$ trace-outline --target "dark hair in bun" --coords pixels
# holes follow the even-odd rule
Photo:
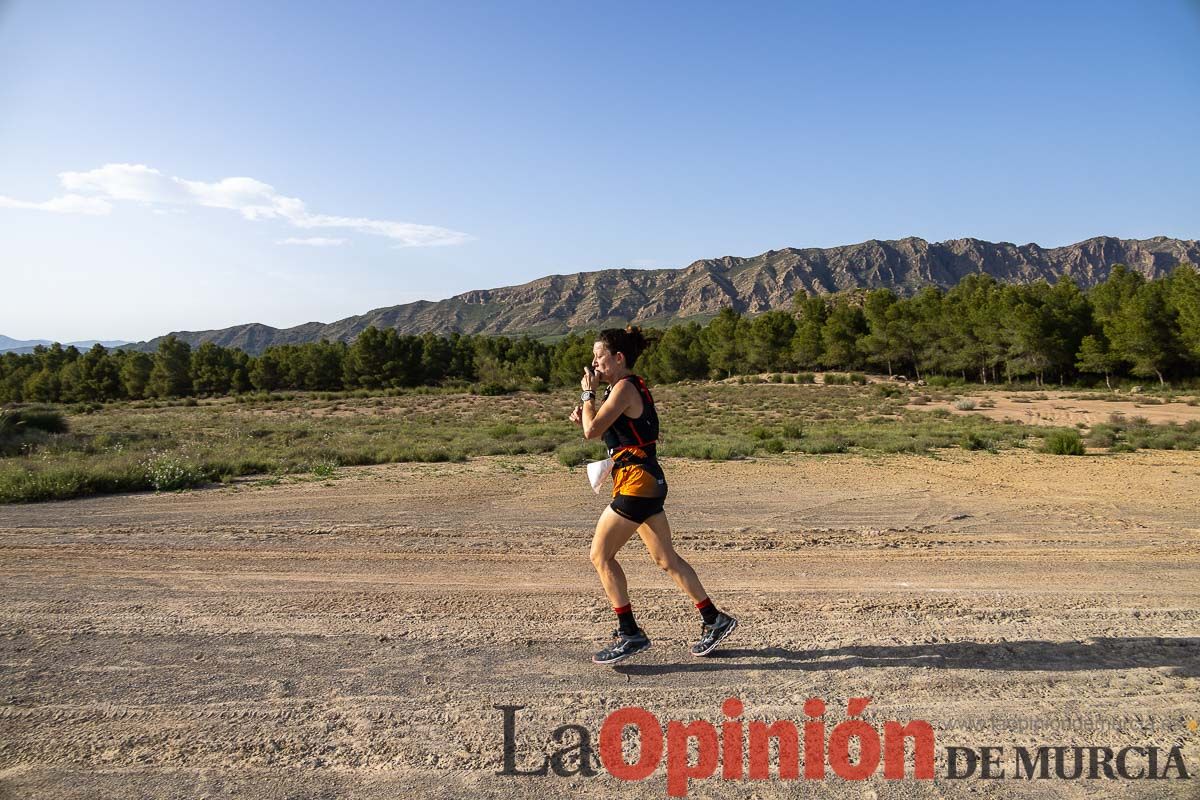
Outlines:
[[[614,355],[621,352],[624,356],[626,367],[632,369],[638,357],[646,348],[648,343],[641,331],[640,328],[630,325],[624,329],[612,328],[601,331],[598,338],[608,349]]]

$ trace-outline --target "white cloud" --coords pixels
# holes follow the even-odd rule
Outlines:
[[[111,212],[112,204],[102,198],[86,197],[76,194],[69,194],[40,203],[17,200],[9,197],[0,195],[0,207],[8,208],[38,210],[56,213],[69,213],[93,215],[105,215]]]
[[[116,200],[127,200],[151,203],[187,203],[188,195],[178,181],[144,165],[120,164],[110,164],[87,172],[63,172],[58,175],[61,184],[66,190],[101,195]]]
[[[306,238],[291,238],[275,241],[278,245],[295,245],[319,247],[338,246],[345,244],[348,240],[341,238],[311,237]]]
[[[301,229],[327,228],[344,229],[389,238],[402,247],[451,245],[470,241],[473,237],[461,232],[435,226],[396,221],[311,213],[302,200],[280,194],[270,185],[249,177],[232,177],[213,182],[194,181],[167,175],[156,169],[140,164],[108,164],[86,172],[64,172],[59,175],[60,182],[70,194],[41,203],[33,203],[0,197],[0,206],[72,213],[105,214],[112,210],[111,200],[140,202],[153,205],[193,205],[237,211],[247,220],[279,220]],[[287,240],[291,244],[302,242]]]

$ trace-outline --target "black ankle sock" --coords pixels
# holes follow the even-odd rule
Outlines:
[[[703,602],[695,604],[702,616],[704,624],[711,625],[717,620],[718,614],[718,610],[711,600],[706,598]]]
[[[623,634],[630,635],[636,634],[639,630],[634,618],[634,615],[631,609],[631,605],[626,605],[622,607],[614,609],[619,621],[620,630]]]

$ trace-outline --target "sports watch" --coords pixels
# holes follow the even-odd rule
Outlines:
[[[581,402],[586,402],[594,400],[595,396],[595,390],[585,390],[581,392],[580,398]]]

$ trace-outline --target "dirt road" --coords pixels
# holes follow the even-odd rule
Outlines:
[[[1077,393],[1065,392],[1044,393],[1034,399],[1030,392],[974,391],[966,394],[966,399],[990,401],[991,405],[964,410],[957,407],[953,401],[939,401],[909,408],[944,408],[954,415],[977,414],[999,421],[1013,420],[1029,425],[1046,425],[1067,427],[1081,425],[1088,427],[1122,416],[1127,420],[1139,418],[1156,425],[1183,424],[1200,419],[1200,407],[1183,402],[1161,403],[1153,399],[1134,396],[1124,401],[1101,400],[1082,397]]]
[[[602,720],[617,707],[641,705],[663,721],[705,719],[719,726],[724,698],[741,698],[747,719],[804,721],[805,699],[824,698],[830,729],[844,718],[849,697],[870,697],[867,721],[927,719],[937,733],[937,780],[793,781],[695,780],[691,797],[1200,797],[1198,780],[947,780],[943,752],[948,746],[1004,746],[1010,774],[1014,746],[1103,745],[1179,746],[1191,774],[1200,772],[1200,736],[1187,723],[1200,718],[1200,453],[1153,452],[1068,459],[1013,450],[996,455],[955,451],[938,457],[801,457],[722,463],[667,461],[669,512],[680,550],[693,562],[716,602],[743,622],[719,658],[693,660],[685,650],[699,632],[698,615],[635,541],[623,557],[639,619],[655,641],[650,653],[615,668],[596,668],[587,661],[614,624],[586,555],[592,527],[602,505],[581,476],[543,457],[491,458],[450,465],[402,465],[340,470],[338,480],[254,488],[253,482],[180,494],[138,494],[0,509],[0,798],[254,797],[258,798],[667,797],[664,767],[637,784],[613,777],[501,776],[502,704],[518,705],[516,766],[528,770],[554,749],[550,731],[570,722],[589,730],[596,747]]]

